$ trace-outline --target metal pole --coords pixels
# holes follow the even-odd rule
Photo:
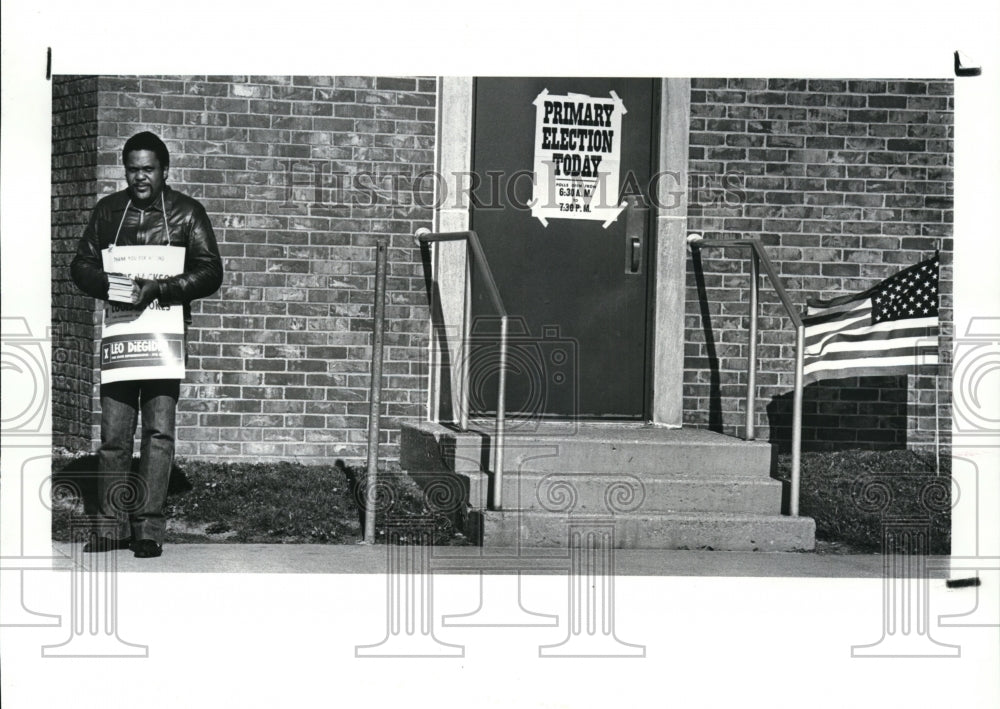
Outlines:
[[[374,332],[373,330],[368,441],[367,483],[365,502],[365,524],[364,539],[365,543],[374,543],[376,510],[376,484],[380,427],[381,394],[384,334],[387,247],[387,239],[383,237],[377,240],[374,315]]]
[[[498,510],[502,509],[503,466],[505,410],[505,400],[507,357],[508,319],[505,314],[500,321],[500,350],[499,377],[496,422],[496,431],[494,445],[494,470],[495,482],[493,494],[493,509]]]
[[[940,375],[936,373],[934,378],[935,382],[934,412],[935,422],[935,474],[939,476],[941,471],[940,468],[940,429],[939,406],[939,398],[938,394],[939,390]]]
[[[790,506],[790,516],[799,516],[800,471],[801,455],[803,393],[804,341],[804,326],[799,324],[796,328],[796,352],[792,432],[792,460]]]
[[[458,398],[460,409],[459,423],[461,431],[467,431],[469,427],[469,360],[471,355],[470,336],[472,305],[472,262],[473,256],[466,240],[465,259],[464,310],[462,328],[460,370],[460,390]]]
[[[441,375],[440,360],[440,348],[443,344],[438,339],[438,334],[434,324],[435,305],[434,300],[435,290],[432,286],[428,295],[430,315],[428,339],[428,374],[429,384],[427,392],[426,422],[439,422],[439,404],[440,396],[434,396],[435,392],[440,392],[439,386],[435,386],[435,381],[439,384]],[[438,282],[438,249],[436,243],[426,243],[426,247],[430,258],[431,277],[433,282]],[[414,236],[418,246],[422,253],[425,243],[421,237],[432,233],[430,229],[423,227],[416,229]]]
[[[756,390],[757,349],[758,335],[758,301],[759,273],[758,256],[756,251],[751,248],[750,257],[750,291],[749,308],[750,314],[748,344],[748,365],[746,399],[746,408],[745,437],[748,442],[755,439],[754,421]]]

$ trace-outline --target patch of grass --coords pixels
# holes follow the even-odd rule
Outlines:
[[[179,460],[172,476],[167,508],[167,543],[306,543],[351,544],[362,540],[364,492],[367,481],[364,466],[327,465],[311,467],[293,463],[219,463]],[[803,453],[799,512],[816,520],[818,551],[825,553],[881,552],[885,526],[907,520],[927,525],[930,554],[950,553],[950,470],[936,477],[933,462],[910,451],[858,451]],[[429,534],[434,544],[464,545],[470,543],[450,522],[450,516],[436,511],[416,482],[394,464],[379,472],[380,492],[377,507],[376,541],[404,542]],[[79,495],[60,496],[53,504],[53,539],[68,541],[71,519],[83,511]],[[97,470],[95,456],[54,459],[53,469],[67,474]],[[790,455],[779,456],[777,477],[787,481],[790,476]]]
[[[279,542],[284,543],[344,543],[357,541],[360,536],[359,514],[345,472],[336,466],[305,466],[289,463],[263,464],[226,464],[192,461],[182,467],[192,486],[192,491],[170,499],[166,512],[169,519],[182,520],[190,527],[202,526],[208,536],[223,535],[226,541],[245,543]]]
[[[166,512],[168,520],[167,543],[309,543],[350,544],[362,541],[364,520],[363,511],[366,476],[364,467],[349,467],[342,464],[311,466],[292,463],[219,463],[200,461],[178,461],[173,474],[184,479],[170,485],[175,491],[168,496]],[[418,486],[394,465],[378,473],[383,500],[377,500],[376,541],[407,541],[415,535],[431,533],[435,544],[464,544],[464,537],[442,516],[429,509]],[[53,505],[53,539],[68,541],[72,517],[83,513],[81,495],[62,495]],[[56,459],[53,468],[58,472],[70,467],[96,469],[96,461]],[[386,499],[393,501],[391,507],[386,507]]]
[[[927,553],[949,555],[951,542],[950,460],[943,459],[940,475],[936,473],[933,460],[907,450],[872,451],[868,450],[803,453],[801,463],[800,514],[815,518],[817,541],[846,546],[853,552],[882,552],[884,532],[902,524],[927,528]],[[783,454],[778,461],[778,478],[790,481],[791,456]]]

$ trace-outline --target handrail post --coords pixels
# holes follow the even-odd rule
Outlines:
[[[748,362],[746,403],[745,440],[750,441],[755,440],[755,426],[754,417],[755,413],[757,354],[758,330],[758,305],[759,271],[758,254],[753,247],[750,251],[750,277],[749,312],[748,355]]]
[[[791,487],[790,496],[790,515],[794,517],[799,516],[800,479],[802,426],[804,363],[804,325],[800,324],[796,326],[796,351],[794,393],[793,401],[792,442]]]
[[[471,344],[470,340],[472,309],[472,264],[473,254],[466,240],[465,259],[464,307],[462,329],[460,369],[460,391],[458,397],[460,409],[459,424],[462,431],[469,431],[469,419],[470,399],[469,395]]]
[[[506,381],[508,332],[508,317],[477,235],[474,231],[433,233],[426,229],[419,229],[415,234],[421,244],[442,241],[464,241],[466,245],[465,264],[464,307],[460,349],[458,397],[460,409],[458,419],[461,431],[468,431],[470,414],[470,373],[472,302],[472,270],[474,266],[478,267],[488,295],[500,319],[500,353],[497,409],[493,453],[494,485],[492,500],[494,509],[502,509],[502,492],[504,456]]]
[[[757,357],[757,334],[759,279],[761,267],[767,276],[796,331],[796,351],[792,433],[792,458],[791,485],[789,511],[791,516],[798,516],[799,510],[804,372],[804,326],[760,241],[756,239],[722,240],[705,240],[698,234],[690,234],[687,240],[692,250],[708,247],[749,247],[751,251],[750,327],[748,356],[746,438],[752,441],[754,437],[754,422]]]
[[[505,401],[507,358],[508,321],[507,315],[502,315],[500,321],[500,358],[495,440],[494,441],[494,476],[493,507],[496,511],[502,509],[503,472],[505,421]]]
[[[431,315],[428,348],[428,376],[429,384],[427,392],[426,409],[426,422],[431,422],[439,420],[439,404],[440,396],[434,396],[436,389],[434,385],[435,380],[440,382],[440,346],[437,342],[438,337],[434,323],[434,295],[435,291],[432,287],[428,296]],[[437,278],[437,269],[439,262],[438,248],[436,243],[424,241],[423,237],[432,233],[428,227],[419,227],[414,234],[414,238],[421,252],[421,260],[423,260],[423,250],[426,246],[433,280]]]

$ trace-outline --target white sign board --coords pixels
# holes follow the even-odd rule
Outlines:
[[[129,305],[110,302],[105,303],[101,348],[102,382],[109,382],[154,379],[182,379],[185,375],[183,306],[162,306],[155,300],[143,310],[135,310]],[[176,275],[183,272],[185,251],[182,247],[160,246],[121,246],[102,250],[103,269],[109,273],[121,273],[129,276],[150,279]]]
[[[546,88],[533,102],[536,107],[536,122],[534,163],[535,181],[532,213],[545,227],[551,218],[602,221],[605,228],[614,222],[624,208],[618,201],[620,174],[622,116],[627,112],[620,98],[612,90],[607,98],[586,96],[582,94],[550,95]]]

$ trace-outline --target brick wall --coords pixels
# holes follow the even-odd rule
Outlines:
[[[382,456],[396,455],[398,421],[424,416],[427,307],[423,267],[411,233],[430,222],[431,181],[414,179],[434,166],[435,80],[422,78],[197,76],[189,77],[57,77],[54,82],[53,321],[68,324],[53,356],[58,361],[53,419],[57,444],[88,449],[96,439],[97,406],[86,399],[95,392],[92,371],[95,312],[67,281],[68,256],[96,197],[123,188],[120,149],[126,137],[147,128],[161,135],[171,150],[170,184],[202,201],[213,219],[226,267],[225,284],[217,296],[195,303],[188,376],[180,402],[179,454],[234,459],[361,460],[365,455],[375,236],[391,240]],[[694,79],[691,97],[689,228],[711,237],[758,236],[766,245],[795,303],[860,290],[942,248],[942,359],[951,348],[952,86],[950,81]],[[742,426],[746,347],[746,262],[715,250],[689,263],[686,323],[685,422],[736,434]],[[929,445],[933,442],[936,411],[943,431],[949,430],[950,380],[905,376],[826,381],[806,387],[806,447]],[[794,338],[772,290],[763,290],[757,420],[760,437],[788,441]]]
[[[366,456],[375,248],[378,236],[389,239],[383,404],[382,457],[394,457],[398,449],[398,420],[424,416],[426,391],[424,364],[428,317],[423,268],[412,232],[430,224],[431,182],[412,179],[433,167],[436,85],[434,79],[373,77],[188,76],[184,77],[100,77],[97,81],[97,194],[103,195],[125,187],[119,153],[126,138],[141,130],[155,131],[171,151],[169,184],[203,203],[213,222],[225,265],[225,283],[214,297],[195,302],[188,341],[190,360],[178,413],[178,454],[208,458],[325,461],[337,458],[360,460]],[[56,242],[78,237],[58,232]]]
[[[80,293],[69,279],[69,265],[75,251],[76,241],[86,225],[97,194],[97,121],[98,99],[96,77],[54,77],[53,86],[52,197],[52,262],[53,384],[52,389],[53,445],[70,449],[89,449],[91,440],[99,435],[98,421],[92,416],[96,383],[94,365],[95,350],[94,344],[99,316],[94,300]]]
[[[952,308],[951,291],[953,140],[952,81],[729,79],[693,79],[692,83],[689,167],[692,181],[689,229],[710,238],[758,237],[763,241],[795,304],[803,307],[808,296],[826,297],[860,291],[941,248],[941,357],[950,364]],[[748,265],[731,250],[706,250],[697,274],[694,259],[689,261],[686,322],[685,423],[736,433],[743,423]],[[845,446],[933,446],[936,405],[945,439],[950,435],[950,378],[908,376],[834,380],[810,385],[805,392],[804,446],[818,448]],[[760,437],[787,442],[794,355],[794,334],[772,289],[764,285],[762,299],[759,393],[763,400],[755,415]]]

